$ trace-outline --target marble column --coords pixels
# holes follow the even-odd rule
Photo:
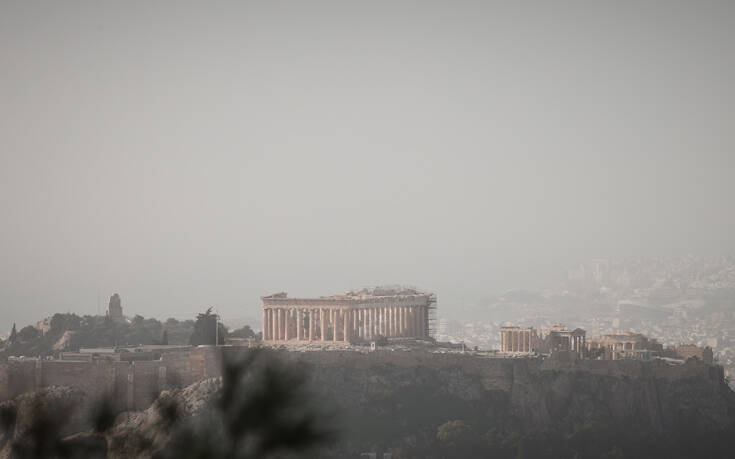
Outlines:
[[[338,329],[337,323],[338,321],[338,314],[337,316],[338,311],[334,309],[332,309],[330,318],[332,334],[332,341],[335,342],[337,341]]]
[[[269,333],[270,331],[268,317],[268,309],[264,309],[263,312],[264,316],[263,325],[263,336],[262,334],[263,340],[269,340],[270,338]]]
[[[280,340],[284,340],[285,334],[285,324],[286,310],[282,308],[280,310],[280,322],[279,327],[280,329],[279,334],[279,338]]]
[[[302,324],[302,311],[299,307],[296,310],[296,338],[299,342],[303,339]]]
[[[524,330],[521,335],[521,351],[524,352],[526,351],[526,331]]]
[[[344,310],[342,311],[343,317],[343,340],[345,343],[349,342],[349,327],[350,321],[349,312],[348,310]]]
[[[270,340],[275,340],[276,338],[276,324],[274,311],[271,307],[268,311],[269,315],[270,335]]]
[[[392,337],[394,336],[393,329],[393,317],[394,319],[393,307],[387,307],[387,336]]]
[[[314,312],[313,308],[308,310],[309,314],[309,325],[308,340],[311,341],[313,340],[314,324]]]
[[[263,330],[262,334],[262,338],[263,340],[267,340],[267,310],[263,308],[262,315],[262,330]]]
[[[320,325],[320,341],[326,341],[326,317],[325,310],[322,308],[319,309]]]
[[[425,309],[422,305],[418,307],[419,311],[419,336],[424,337],[426,336],[426,326],[425,313]]]
[[[510,332],[511,342],[511,352],[515,352],[515,332],[513,331]]]
[[[284,340],[288,341],[290,336],[290,323],[291,309],[287,307],[284,311]]]

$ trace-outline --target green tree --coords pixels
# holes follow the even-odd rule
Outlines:
[[[17,339],[21,342],[30,342],[40,337],[42,333],[38,329],[34,327],[29,325],[21,329],[17,334]]]
[[[228,333],[228,337],[237,338],[255,338],[256,334],[249,325],[245,325],[241,328]]]
[[[17,334],[16,325],[14,322],[12,328],[8,341],[10,345],[15,343],[17,339]]]
[[[212,308],[210,307],[203,313],[198,314],[194,326],[194,330],[189,340],[189,344],[194,345],[214,345],[216,340],[219,345],[224,344],[227,333],[227,329],[223,325],[218,322],[216,314],[212,313]]]

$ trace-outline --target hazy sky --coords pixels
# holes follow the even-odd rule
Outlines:
[[[735,1],[500,2],[302,1],[226,2],[0,1],[0,332],[59,311],[96,313],[98,291],[104,311],[110,293],[120,292],[126,315],[190,317],[212,304],[227,318],[259,317],[259,296],[286,289],[291,295],[320,295],[378,283],[411,284],[437,292],[443,311],[500,289],[542,284],[551,272],[591,257],[731,253],[735,245]]]

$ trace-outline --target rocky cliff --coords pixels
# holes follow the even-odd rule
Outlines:
[[[363,452],[392,453],[394,458],[511,457],[730,457],[735,447],[735,393],[726,385],[721,368],[694,360],[675,367],[662,361],[583,361],[551,359],[495,359],[476,356],[421,353],[380,353],[320,352],[304,353],[272,352],[267,357],[305,368],[313,400],[332,413],[339,429],[339,440],[318,452],[319,457],[359,457]],[[165,393],[147,411],[122,413],[107,434],[108,457],[146,457],[165,447],[170,437],[171,423],[165,415],[167,406],[176,406],[178,416],[190,420],[199,417],[222,383],[216,378]]]
[[[735,395],[725,383],[721,368],[692,360],[681,366],[670,366],[664,362],[612,361],[544,361],[532,359],[483,360],[459,357],[456,365],[437,366],[430,363],[413,365],[376,364],[365,367],[359,364],[317,364],[313,366],[314,386],[326,400],[332,400],[339,409],[343,436],[334,453],[338,456],[357,451],[391,451],[395,457],[580,457],[618,456],[623,457],[730,457],[735,431]]]

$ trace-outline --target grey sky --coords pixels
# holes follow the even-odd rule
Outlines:
[[[539,284],[557,269],[590,257],[732,252],[735,242],[735,125],[735,2],[312,2],[38,2],[2,0],[0,14],[0,330],[39,319],[55,311],[96,312],[99,290],[103,309],[111,292],[120,292],[126,314],[186,317],[215,304],[225,317],[258,316],[258,296],[280,290],[303,295],[328,294],[375,283],[405,283],[436,291],[444,311],[497,289]]]

